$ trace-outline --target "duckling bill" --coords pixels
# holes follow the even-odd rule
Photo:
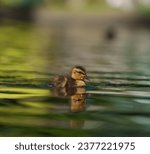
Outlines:
[[[77,66],[73,67],[68,75],[63,75],[65,76],[61,75],[57,76],[53,79],[52,84],[54,87],[61,88],[65,88],[78,87],[82,87],[86,85],[87,75],[85,68],[81,66]]]

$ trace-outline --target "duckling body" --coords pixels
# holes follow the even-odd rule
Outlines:
[[[72,68],[70,74],[68,75],[63,75],[65,76],[61,75],[57,76],[54,78],[52,83],[54,87],[61,88],[67,88],[76,87],[80,87],[85,86],[85,79],[87,79],[86,70],[81,66],[76,66]]]
[[[63,88],[68,87],[66,88],[73,87],[75,84],[75,80],[73,79],[69,76],[65,75],[66,76],[60,75],[58,76],[56,76],[53,80],[53,85],[54,87]]]

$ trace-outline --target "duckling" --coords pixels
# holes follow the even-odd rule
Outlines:
[[[87,76],[85,68],[84,68],[81,66],[76,66],[72,68],[70,73],[69,74],[69,75],[62,76],[64,75],[57,76],[54,78],[52,83],[53,87],[62,88],[69,88],[78,87],[82,87],[86,85],[85,82],[85,81],[87,78]]]

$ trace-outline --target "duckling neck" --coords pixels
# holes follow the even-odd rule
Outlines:
[[[85,86],[85,82],[82,80],[76,80],[75,82],[76,86],[80,87]]]

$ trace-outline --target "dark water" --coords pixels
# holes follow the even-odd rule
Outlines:
[[[60,20],[48,24],[38,23],[33,24],[7,23],[1,23],[0,28],[0,136],[150,136],[150,45],[150,30],[140,27],[116,26],[112,28],[103,24],[92,24],[93,21],[71,22],[68,21],[64,23]],[[90,80],[87,84],[86,89],[80,89],[71,96],[66,96],[56,97],[57,93],[53,94],[53,90],[48,85],[52,77],[56,75],[69,72],[71,67],[78,64],[83,65],[87,70]]]

